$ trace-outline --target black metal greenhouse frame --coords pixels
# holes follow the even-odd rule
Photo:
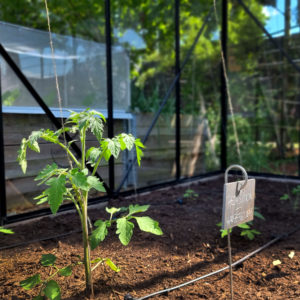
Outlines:
[[[174,0],[175,48],[175,71],[174,78],[157,112],[156,112],[151,125],[142,141],[146,143],[148,138],[158,119],[171,93],[175,90],[176,125],[175,134],[176,139],[175,146],[175,154],[176,174],[175,179],[166,181],[161,183],[137,189],[137,192],[142,192],[153,189],[209,176],[223,173],[227,167],[227,118],[228,112],[227,103],[226,82],[223,69],[221,63],[220,93],[221,115],[221,129],[220,127],[221,138],[220,170],[187,178],[181,177],[180,164],[180,109],[181,105],[180,92],[180,76],[209,20],[213,17],[213,6],[207,15],[202,26],[197,35],[194,42],[182,63],[180,65],[180,0]],[[52,213],[48,209],[44,209],[12,216],[7,216],[6,208],[5,173],[4,140],[2,103],[1,80],[0,81],[0,187],[0,225],[6,224]],[[106,54],[107,90],[108,137],[113,137],[114,133],[113,118],[113,89],[112,66],[112,36],[111,23],[110,0],[105,0],[105,22]],[[22,72],[10,57],[1,43],[0,38],[0,55],[14,72],[43,110],[50,120],[57,128],[61,128],[61,124]],[[135,161],[131,163],[119,186],[115,189],[114,159],[110,159],[109,164],[109,184],[104,183],[107,192],[107,196],[98,198],[90,199],[90,203],[105,202],[108,198],[120,195],[129,195],[133,193],[133,190],[121,192],[122,187],[126,180]],[[300,69],[290,57],[273,38],[260,22],[256,18],[242,0],[237,1],[258,26],[293,67],[300,73]],[[221,27],[221,45],[225,60],[225,64],[227,64],[227,48],[228,0],[221,0],[221,12],[222,16]],[[266,173],[249,172],[250,175],[257,176],[266,176],[271,177],[300,179],[300,153],[298,156],[298,176],[293,176],[277,175]],[[71,203],[61,206],[60,211],[68,210],[73,207]],[[80,149],[73,143],[71,145],[76,153],[80,155]],[[0,80],[1,78],[1,68],[0,70]],[[101,175],[97,175],[101,180]],[[299,133],[299,142],[300,140],[300,131]],[[67,135],[68,140],[71,138]]]

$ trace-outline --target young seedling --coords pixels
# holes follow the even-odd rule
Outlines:
[[[240,235],[250,240],[252,240],[258,235],[262,233],[252,227],[253,225],[253,221],[245,223],[236,226],[241,229]],[[260,219],[265,220],[265,219],[262,214],[258,212],[257,208],[255,207],[254,213],[254,217],[256,217]],[[228,230],[222,229],[220,229],[222,238],[226,237],[228,234]],[[218,228],[222,226],[222,222],[221,222],[217,224]],[[230,234],[232,230],[230,228]]]
[[[40,196],[36,197],[37,204],[48,203],[53,214],[56,214],[63,201],[68,200],[73,202],[80,218],[82,230],[84,258],[59,270],[55,264],[56,257],[50,253],[42,257],[41,264],[46,267],[51,267],[55,271],[47,278],[42,281],[39,273],[21,282],[23,288],[28,290],[40,285],[39,295],[33,299],[40,300],[45,296],[51,299],[60,299],[60,289],[57,282],[52,279],[57,275],[67,276],[71,274],[74,267],[83,263],[85,269],[86,287],[87,296],[94,296],[92,272],[100,263],[106,263],[113,271],[120,271],[109,258],[97,258],[92,260],[90,251],[94,249],[104,240],[108,233],[108,228],[116,222],[116,231],[122,244],[127,246],[132,236],[134,225],[131,221],[135,220],[141,230],[158,235],[163,234],[157,222],[146,216],[136,216],[136,214],[146,212],[150,206],[131,205],[127,208],[107,208],[106,210],[110,215],[109,220],[99,220],[95,222],[96,229],[89,234],[87,207],[89,192],[93,189],[102,192],[106,192],[103,184],[95,175],[103,159],[108,161],[112,155],[116,159],[122,151],[135,149],[139,166],[143,154],[142,150],[144,146],[139,139],[135,139],[131,134],[122,133],[112,138],[103,138],[103,132],[105,119],[103,115],[96,111],[88,109],[80,113],[72,112],[62,128],[54,132],[49,129],[32,132],[28,139],[23,138],[18,155],[18,161],[25,174],[27,167],[26,153],[28,148],[36,152],[40,152],[38,140],[41,139],[59,146],[65,151],[71,161],[69,168],[60,168],[54,163],[45,167],[35,179],[41,184],[45,184],[48,188],[44,190]],[[75,140],[68,143],[61,142],[61,137],[67,131],[79,134],[79,139],[81,146],[82,155],[79,159],[71,150],[70,146]],[[99,147],[86,148],[86,136],[88,131],[94,134],[99,143]],[[122,211],[127,213],[124,217],[113,218],[114,214]],[[87,164],[92,165],[92,172],[88,171]]]
[[[300,194],[300,185],[297,185],[296,187],[292,189],[292,193],[286,194],[280,197],[280,200],[290,200],[292,202],[293,210],[295,210],[295,211],[299,208]]]
[[[199,195],[192,189],[188,189],[184,192],[183,197],[185,199],[187,199],[196,200]]]

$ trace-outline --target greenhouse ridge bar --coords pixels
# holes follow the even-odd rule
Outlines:
[[[146,123],[148,127],[142,129],[141,140],[151,144],[148,158],[150,167],[156,157],[151,153],[156,136],[153,129],[157,127],[159,132],[171,131],[168,145],[167,154],[161,154],[160,149],[157,150],[158,167],[164,168],[164,162],[170,170],[167,177],[162,176],[159,180],[150,178],[147,183],[137,188],[138,192],[166,185],[173,184],[212,174],[221,174],[226,168],[230,161],[229,157],[233,149],[229,148],[229,129],[231,125],[227,121],[228,114],[226,84],[221,62],[217,66],[219,75],[217,81],[218,95],[213,96],[216,113],[209,121],[206,113],[200,112],[198,117],[199,121],[198,127],[190,131],[194,134],[193,139],[186,132],[185,122],[189,124],[184,118],[183,110],[190,107],[192,100],[185,95],[191,95],[190,87],[193,83],[191,78],[186,78],[185,72],[190,75],[189,70],[193,69],[194,57],[199,50],[196,46],[201,45],[201,41],[207,39],[206,32],[215,22],[213,15],[213,7],[205,9],[205,5],[199,5],[204,9],[198,17],[203,19],[201,25],[196,30],[197,34],[185,50],[182,45],[187,35],[187,27],[185,23],[184,7],[180,0],[172,0],[172,21],[168,37],[172,42],[172,54],[174,58],[170,71],[160,74],[160,85],[157,89],[160,94],[155,97],[159,99],[150,122]],[[116,111],[118,98],[115,94],[119,86],[129,86],[128,99],[137,90],[131,89],[130,74],[119,82],[113,77],[125,64],[116,65],[116,52],[125,50],[115,41],[118,37],[118,21],[113,22],[120,13],[116,8],[113,0],[105,0],[103,19],[99,20],[105,29],[103,37],[105,44],[105,52],[96,54],[105,56],[107,125],[108,129],[107,135],[111,138],[117,130],[116,119]],[[125,167],[120,176],[117,171],[120,166],[120,162],[110,159],[107,170],[108,185],[104,183],[109,197],[116,196],[120,193],[127,194],[133,193],[132,185],[136,184],[132,178],[128,190],[121,191],[126,182],[130,182],[129,177],[135,178],[137,172],[134,167],[135,160],[126,156]],[[0,165],[1,169],[0,178],[1,189],[0,196],[0,217],[1,224],[49,213],[49,209],[43,209],[20,214],[16,216],[7,216],[5,165],[5,132],[3,132],[3,110],[1,105],[0,116]],[[0,37],[0,55],[39,105],[55,126],[60,129],[61,124],[51,110],[49,105],[26,77],[24,72],[19,68],[5,48]],[[228,27],[228,0],[217,1],[218,9],[220,9],[221,43],[226,65],[230,68],[239,67],[237,60],[232,61],[234,45],[230,45]],[[265,33],[267,38],[263,42],[267,45],[269,40],[287,60],[287,64],[292,66],[298,72],[300,70],[291,53],[281,47],[279,39],[272,36],[244,3],[239,0],[237,5],[246,12],[261,31]],[[203,161],[203,170],[189,173],[185,169],[187,165],[194,170],[201,155],[206,156],[205,151],[210,153],[207,157],[211,159],[215,157],[218,163],[209,168],[209,162]],[[268,169],[264,169],[260,172],[250,170],[248,174],[292,178],[299,178],[300,172],[300,153],[298,152],[298,159],[297,168],[298,176],[272,174]],[[214,145],[208,138],[213,134],[208,127],[210,122],[215,122],[215,127],[219,134],[219,145]],[[128,29],[120,35],[124,44],[129,43],[136,33]],[[174,131],[171,130],[171,118],[167,123],[169,128],[159,124],[170,115],[174,116]],[[205,101],[202,95],[205,83],[200,81],[195,84],[200,86],[199,91],[203,98],[204,111],[211,108],[205,106]],[[296,124],[298,147],[295,142],[290,141],[293,145],[292,150],[299,151],[300,134]],[[265,101],[266,96],[259,96],[259,88],[256,88],[254,101]],[[134,116],[133,121],[127,120],[126,126],[136,131]],[[194,122],[196,114],[194,107],[187,115]],[[144,51],[143,41],[134,46],[139,47],[137,51]],[[129,51],[124,57],[130,61],[131,57],[137,54],[133,51],[128,55]],[[184,160],[186,154],[183,145],[192,153]],[[80,155],[80,150],[76,145],[72,144],[73,149]],[[263,71],[257,80],[258,84],[262,84],[260,80],[264,77]],[[154,85],[148,85],[147,90],[155,90]],[[172,168],[165,162],[166,158],[170,159]],[[44,64],[41,64],[41,73],[45,74]],[[74,60],[67,57],[65,65]],[[160,171],[156,170],[149,170],[154,173],[154,177]],[[63,209],[69,209],[71,205],[64,205]],[[273,144],[273,135],[268,142]],[[94,202],[99,201],[100,197],[95,197]],[[141,31],[147,32],[148,28],[142,28]],[[92,94],[86,97],[88,103]],[[146,98],[145,104],[148,104],[150,98]],[[170,109],[169,115],[163,112]],[[259,145],[259,139],[253,141]],[[137,96],[141,99],[144,93]],[[164,20],[159,19],[162,26]],[[126,41],[126,31],[129,37]],[[206,149],[199,149],[205,145]],[[255,124],[260,132],[259,125]],[[99,177],[105,178],[100,173]],[[204,78],[208,74],[203,74]]]

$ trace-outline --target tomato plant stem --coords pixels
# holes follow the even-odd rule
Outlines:
[[[90,247],[88,237],[88,226],[87,205],[87,193],[85,193],[84,196],[83,206],[82,217],[82,228],[83,236],[84,256],[85,275],[86,279],[86,292],[88,296],[94,297],[93,283],[92,278],[91,266],[90,251]]]

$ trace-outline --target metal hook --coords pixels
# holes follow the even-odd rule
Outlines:
[[[228,167],[225,172],[225,183],[228,183],[228,174],[231,169],[235,168],[241,170],[243,173],[245,182],[244,183],[240,188],[241,189],[237,190],[237,194],[239,194],[239,193],[247,184],[248,179],[248,175],[246,171],[242,166],[238,165],[232,165]],[[238,189],[238,184],[237,187]]]

